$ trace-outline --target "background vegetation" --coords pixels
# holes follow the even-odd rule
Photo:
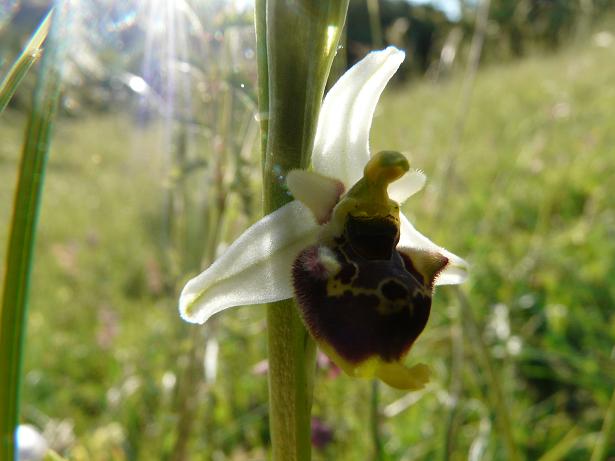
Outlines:
[[[476,12],[466,4],[464,20],[435,28],[438,38],[423,64],[407,70],[407,79],[388,89],[376,113],[371,148],[408,151],[413,166],[427,172],[428,188],[410,200],[406,210],[421,231],[472,263],[471,279],[461,289],[439,288],[429,324],[409,357],[430,364],[435,376],[426,391],[407,394],[341,375],[324,357],[319,361],[314,408],[315,460],[512,459],[505,438],[510,433],[521,459],[559,460],[615,459],[615,438],[604,420],[615,412],[615,198],[610,181],[615,173],[615,39],[610,16],[594,21],[603,5],[594,1],[588,17],[581,14],[584,2],[492,2],[484,51],[485,63],[469,81],[467,57]],[[67,86],[50,159],[33,278],[22,413],[24,421],[39,427],[55,451],[75,460],[171,459],[266,460],[268,444],[266,358],[264,310],[259,306],[226,312],[205,328],[188,326],[180,320],[176,309],[178,288],[260,214],[259,164],[254,103],[254,55],[249,14],[213,2],[210,9],[194,7],[164,19],[189,26],[184,38],[189,54],[166,47],[168,26],[149,36],[160,56],[147,62],[147,40],[136,38],[153,30],[119,10],[108,9],[100,24],[110,21],[116,28],[88,29],[67,70]],[[30,85],[26,80],[12,105],[0,118],[0,221],[8,224]],[[436,72],[443,45],[453,43],[456,54],[447,72]],[[31,29],[15,27],[4,21],[1,34],[27,35]],[[350,15],[348,52],[360,49]],[[2,42],[6,63],[19,50]],[[387,3],[381,3],[383,31],[391,31],[386,17]],[[462,30],[459,42],[446,42],[455,26]],[[417,14],[442,15],[429,9],[412,9]],[[0,241],[6,241],[7,225],[1,225]],[[513,11],[512,3],[536,7]],[[596,454],[599,441],[606,442],[603,454]],[[90,72],[76,57],[91,64]],[[370,48],[371,36],[360,46]]]

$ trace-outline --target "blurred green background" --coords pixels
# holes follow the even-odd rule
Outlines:
[[[314,460],[508,460],[507,433],[524,460],[615,460],[615,399],[615,190],[615,14],[607,0],[439,2],[440,7],[396,1],[351,1],[345,42],[335,65],[337,74],[372,48],[391,43],[408,50],[407,62],[377,108],[371,139],[372,150],[400,149],[428,176],[427,188],[407,202],[405,210],[422,233],[471,262],[471,278],[460,288],[438,288],[429,324],[408,358],[430,364],[434,378],[425,390],[409,394],[346,377],[320,356],[313,413]],[[254,35],[250,2],[118,2],[76,1],[69,58],[65,64],[65,86],[47,174],[32,288],[22,411],[23,420],[39,428],[53,449],[72,460],[266,460],[268,437],[265,318],[262,305],[226,311],[202,328],[182,323],[177,312],[177,295],[183,283],[205,266],[260,214],[260,166],[255,91]],[[0,257],[4,259],[18,160],[36,72],[35,67],[0,120]],[[0,3],[0,61],[4,73],[48,7],[48,1],[14,1]],[[489,6],[487,22],[479,18]]]

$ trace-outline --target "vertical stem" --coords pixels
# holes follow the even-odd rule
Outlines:
[[[384,456],[380,427],[381,423],[381,415],[379,406],[380,402],[380,384],[378,380],[372,380],[371,387],[370,423],[370,426],[374,451],[373,461],[384,461]]]
[[[369,19],[372,46],[376,49],[381,49],[384,45],[384,41],[382,28],[381,24],[379,0],[367,0],[367,7]]]
[[[295,168],[305,168],[309,166],[318,115],[325,87],[342,29],[348,2],[344,0],[333,0],[325,2],[316,2],[309,0],[290,2],[286,0],[266,0],[266,30],[268,78],[268,136],[263,175],[265,213],[269,213],[291,200],[285,185],[285,172]]]
[[[502,387],[502,385],[488,349],[483,340],[481,332],[468,300],[464,293],[459,287],[455,286],[454,291],[461,307],[461,318],[466,321],[468,337],[472,339],[478,357],[486,371],[490,390],[489,396],[496,415],[496,421],[508,454],[507,459],[511,461],[518,461],[521,459],[514,439],[512,425],[508,408]]]
[[[440,210],[436,216],[436,220],[440,222],[443,208],[442,204],[446,201],[450,187],[455,175],[456,160],[461,146],[474,86],[489,22],[490,0],[480,0],[476,13],[475,27],[471,43],[467,66],[464,76],[461,93],[451,137],[451,147],[445,159],[441,164],[443,168],[440,177],[441,190],[437,197],[437,206],[435,209]]]
[[[462,373],[464,368],[464,333],[463,328],[462,315],[459,311],[459,306],[455,306],[455,315],[450,330],[452,356],[450,369],[451,379],[450,385],[451,403],[450,409],[447,420],[445,436],[445,441],[442,459],[447,460],[453,458],[458,432],[461,424],[460,417],[459,404],[462,394],[464,386]]]
[[[190,345],[188,350],[185,354],[186,362],[181,369],[180,379],[178,385],[178,393],[179,397],[177,405],[177,411],[179,416],[176,428],[177,436],[170,457],[171,461],[183,461],[191,459],[188,451],[190,440],[195,418],[198,410],[194,397],[198,388],[202,375],[201,371],[200,358],[201,349],[199,346],[203,339],[201,329],[193,327],[183,331],[189,336]]]
[[[577,40],[581,39],[582,40],[586,38],[589,32],[591,32],[592,21],[594,17],[595,11],[595,6],[593,0],[579,0],[580,12],[580,18],[578,21],[576,29],[576,38]]]
[[[259,75],[259,110],[262,124],[261,146],[265,148],[263,162],[264,214],[269,213],[291,200],[285,186],[286,172],[296,168],[306,168],[309,164],[318,115],[326,83],[342,29],[349,0],[335,0],[324,2],[316,2],[309,0],[257,0],[256,22]],[[292,300],[287,300],[269,305],[267,313],[269,365],[270,423],[273,460],[279,461],[308,461],[311,457],[310,431],[313,378],[315,365],[315,344],[305,330]],[[266,127],[267,133],[265,140],[263,131]]]
[[[257,59],[258,87],[258,106],[259,110],[258,117],[260,128],[260,141],[263,169],[267,148],[267,144],[269,112],[269,88],[268,75],[267,52],[266,4],[268,0],[255,0],[255,21],[256,37]]]
[[[8,244],[0,323],[0,460],[16,460],[16,447],[15,432],[19,418],[20,391],[26,330],[29,288],[38,218],[43,189],[43,182],[51,137],[53,121],[57,107],[61,81],[60,69],[64,52],[59,34],[61,25],[63,29],[67,29],[65,3],[59,5],[52,22],[52,28],[39,73],[31,111],[26,131],[20,166]]]
[[[200,227],[198,232],[190,229],[189,215],[195,208],[193,193],[185,178],[181,179],[180,184],[175,192],[183,205],[176,221],[184,224],[177,232],[175,247],[179,250],[182,272],[197,272],[200,266],[208,267],[213,261],[222,233],[222,229],[226,216],[227,187],[223,179],[223,170],[229,166],[229,151],[232,143],[233,125],[233,109],[234,99],[232,90],[225,90],[221,103],[217,110],[218,116],[216,131],[224,141],[224,149],[211,160],[210,166],[213,179],[206,202],[209,204],[206,210],[197,210],[201,215],[204,211],[209,215],[205,225]],[[189,446],[199,407],[194,404],[194,396],[198,394],[203,373],[202,358],[204,353],[202,329],[191,326],[186,329],[186,325],[181,325],[181,335],[188,335],[189,346],[184,356],[186,363],[180,374],[177,406],[179,417],[177,425],[177,436],[171,455],[171,461],[182,461],[190,459]],[[177,142],[176,155],[179,161],[179,170],[185,171],[186,160],[187,128],[182,121],[180,135],[184,142]],[[202,252],[194,250],[200,247],[193,237],[197,235],[199,239],[206,234],[205,246]],[[211,319],[207,325],[207,334],[213,334],[215,319]]]
[[[610,403],[606,411],[602,427],[598,439],[595,443],[591,458],[591,461],[603,461],[608,454],[610,445],[614,443],[613,441],[615,437],[615,389],[611,396]]]
[[[299,318],[292,300],[288,300],[269,305],[267,312],[269,364],[270,424],[273,461],[307,461],[311,460],[310,421],[315,360],[315,344],[308,335]]]

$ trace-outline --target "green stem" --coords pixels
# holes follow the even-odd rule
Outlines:
[[[0,460],[12,460],[16,458],[15,441],[15,430],[18,425],[20,390],[27,319],[28,296],[39,210],[43,189],[43,182],[54,118],[57,107],[61,81],[60,69],[63,51],[59,34],[61,22],[62,29],[66,28],[65,18],[61,15],[64,11],[60,8],[54,18],[49,40],[39,73],[22,153],[8,244],[0,326]]]
[[[186,361],[180,372],[180,378],[178,388],[178,397],[177,407],[178,419],[176,427],[177,436],[170,457],[171,461],[184,461],[191,458],[188,451],[192,430],[198,409],[193,400],[202,375],[202,370],[201,363],[202,351],[200,345],[202,341],[202,332],[197,328],[193,328],[188,329],[182,328],[183,332],[188,335],[189,346],[183,357]]]
[[[462,316],[457,305],[454,318],[450,329],[451,347],[452,356],[450,369],[451,379],[449,387],[451,396],[451,404],[447,420],[445,434],[445,441],[443,449],[442,460],[452,459],[454,454],[459,430],[461,426],[460,401],[462,397],[464,385],[462,373],[465,367],[464,336]]]
[[[469,338],[473,341],[474,348],[478,358],[485,370],[490,390],[489,394],[492,406],[495,410],[496,416],[496,421],[505,446],[507,451],[507,459],[511,461],[520,461],[521,457],[514,439],[513,430],[509,411],[500,379],[496,370],[496,366],[493,362],[491,355],[484,341],[477,321],[473,313],[469,302],[465,294],[459,287],[455,286],[454,291],[461,307],[461,311],[462,319],[465,320]]]
[[[594,449],[592,453],[591,461],[603,461],[606,457],[609,451],[609,446],[614,443],[615,429],[615,389],[611,396],[610,403],[606,411],[602,428],[597,441],[594,446]]]
[[[381,49],[384,45],[384,39],[381,24],[380,11],[379,0],[367,0],[367,8],[368,12],[371,36],[372,42],[372,46],[376,49]]]
[[[378,380],[373,380],[371,384],[371,394],[370,417],[370,426],[374,451],[373,461],[384,461],[384,454],[381,433],[380,429],[381,423],[380,400],[380,385]]]
[[[32,66],[39,58],[41,54],[41,46],[47,36],[53,11],[52,9],[42,21],[24,48],[22,52],[11,67],[3,80],[0,84],[0,114],[5,109],[21,82]]]
[[[280,181],[287,171],[297,168],[305,168],[309,166],[318,115],[325,87],[342,30],[348,4],[347,0],[333,0],[325,2],[316,2],[309,0],[290,2],[286,0],[266,0],[266,30],[268,86],[268,137],[263,176],[264,184],[265,214],[275,210],[290,200],[284,181]]]
[[[260,144],[263,164],[261,168],[264,168],[265,155],[267,150],[267,141],[269,121],[269,88],[268,75],[267,52],[266,4],[267,0],[255,0],[255,24],[256,36],[258,85],[258,104],[259,112],[258,117],[260,128]]]
[[[310,461],[311,443],[310,437],[311,429],[311,410],[316,348],[314,343],[307,333],[296,311],[293,300],[287,300],[269,305],[267,312],[269,365],[270,425],[273,460],[280,461]]]
[[[268,135],[262,133],[261,144],[264,148],[263,168],[264,214],[269,213],[290,201],[283,178],[290,169],[309,167],[311,153],[320,105],[347,11],[348,0],[335,0],[324,2],[315,2],[311,0],[298,0],[291,3],[285,0],[257,0],[256,16],[259,75],[259,111]],[[267,313],[269,365],[270,423],[273,460],[279,461],[308,461],[311,456],[310,434],[312,393],[315,364],[315,344],[306,331],[291,299],[269,305]]]
[[[480,0],[476,12],[475,25],[471,43],[467,66],[465,72],[458,106],[451,137],[450,149],[444,160],[440,162],[442,172],[439,177],[443,178],[439,182],[442,186],[437,197],[436,222],[441,222],[444,208],[443,204],[446,203],[451,185],[455,178],[456,163],[462,146],[463,138],[470,108],[472,97],[485,39],[488,31],[489,23],[490,0]]]

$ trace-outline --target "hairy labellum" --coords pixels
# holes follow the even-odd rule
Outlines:
[[[351,238],[348,225],[344,235],[336,239],[333,248],[314,246],[303,251],[296,260],[293,269],[294,288],[306,323],[315,338],[327,342],[349,363],[360,363],[374,354],[388,361],[401,359],[424,328],[428,319],[431,305],[431,288],[423,283],[422,277],[413,266],[410,258],[400,253],[393,247],[384,248],[382,236],[374,239],[377,243],[374,247],[366,246],[366,240],[374,236],[369,233],[371,224],[364,223],[353,230],[357,233]],[[371,256],[388,256],[382,259],[366,257]],[[323,257],[332,260],[324,262]]]
[[[404,171],[402,154],[386,152],[376,155],[365,168],[365,175],[341,200],[334,211],[332,220],[323,232],[319,243],[303,250],[295,260],[292,271],[294,289],[303,320],[312,335],[326,352],[350,375],[378,374],[378,366],[389,364],[397,366],[424,328],[429,317],[434,280],[449,261],[446,257],[426,251],[398,249],[399,235],[399,216],[398,205],[386,196],[386,185],[401,175],[399,171],[391,171],[392,167]],[[367,365],[368,370],[361,370]]]

